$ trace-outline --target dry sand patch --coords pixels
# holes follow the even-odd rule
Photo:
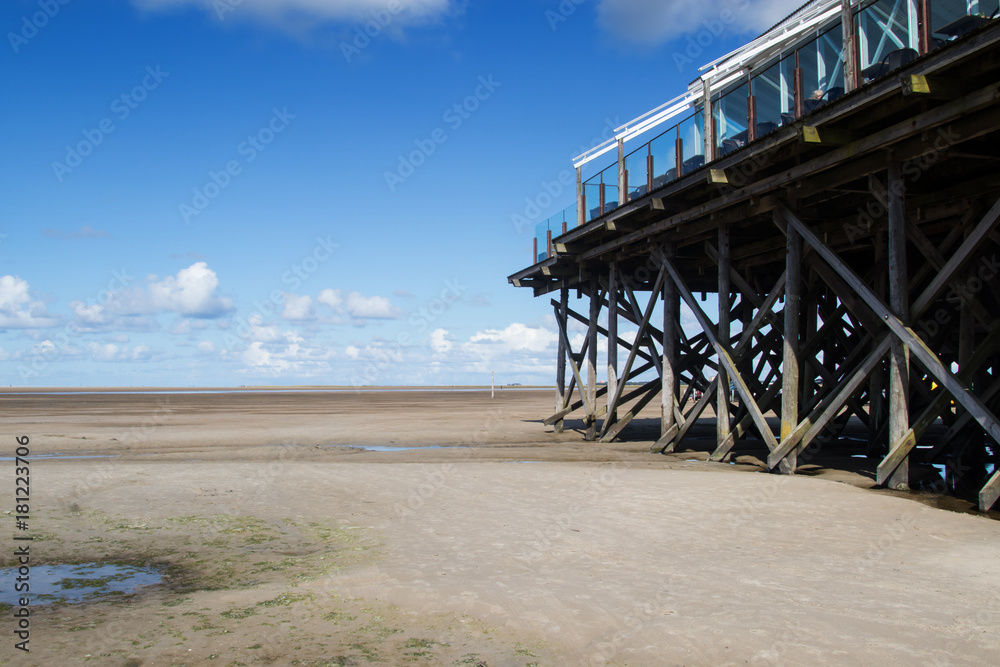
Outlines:
[[[51,562],[127,561],[157,564],[170,579],[140,595],[33,610],[32,656],[26,661],[0,645],[3,664],[222,665],[284,664],[689,665],[750,664],[995,664],[1000,662],[1000,523],[826,480],[734,472],[754,468],[652,458],[642,441],[606,447],[580,444],[578,434],[544,435],[534,418],[547,411],[550,394],[513,393],[497,405],[481,397],[410,397],[365,415],[353,397],[331,418],[329,396],[294,402],[296,443],[286,434],[290,415],[227,397],[175,406],[133,443],[109,439],[140,420],[156,399],[117,399],[122,408],[60,405],[61,422],[46,420],[44,401],[8,420],[8,428],[33,435],[33,451],[113,453],[112,459],[39,459],[33,464],[35,555]],[[344,444],[387,444],[451,444],[465,447],[389,453],[345,449]],[[438,404],[436,425],[415,418],[413,439],[406,441],[405,410],[417,410],[422,419]],[[380,420],[383,408],[395,416],[385,427],[361,428],[364,421]],[[239,423],[244,429],[227,440],[219,423]],[[482,421],[482,405],[495,410],[492,424]]]

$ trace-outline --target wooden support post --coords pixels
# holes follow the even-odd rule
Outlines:
[[[730,273],[731,269],[729,225],[720,225],[718,233],[718,311],[719,315],[718,328],[718,340],[728,347],[730,339]],[[720,358],[718,374],[716,407],[717,425],[717,445],[721,446],[728,439],[730,432],[730,380]]]
[[[708,74],[702,77],[703,84],[704,140],[704,148],[705,164],[712,162],[715,158],[715,129],[714,125],[711,95],[711,78]]]
[[[577,226],[582,227],[586,221],[586,199],[582,181],[582,167],[576,167],[576,174],[577,198]]]
[[[627,178],[627,173],[625,161],[624,144],[624,139],[618,138],[618,199],[619,205],[623,205],[628,202],[627,189],[628,189]]]
[[[597,384],[597,329],[601,306],[601,299],[599,293],[597,278],[591,280],[590,295],[590,305],[588,335],[589,348],[587,358],[587,404],[588,410],[586,439],[591,442],[596,438],[597,430],[596,420]]]
[[[799,378],[799,331],[800,317],[802,246],[801,237],[793,229],[789,229],[786,241],[786,272],[784,318],[784,331],[782,373],[782,394],[780,438],[782,442],[790,437],[798,423]],[[794,449],[787,455],[788,466],[794,471],[797,466]]]
[[[618,371],[618,284],[618,270],[616,262],[611,262],[608,279],[608,314],[607,335],[608,341],[607,364],[608,410],[606,421],[612,424],[617,420],[617,412],[612,402],[614,397],[617,393]],[[638,346],[638,339],[634,342]]]
[[[654,446],[654,450],[661,451],[672,447],[674,439],[666,437],[672,433],[676,434],[676,426],[675,411],[684,407],[677,404],[677,393],[679,386],[678,362],[679,316],[679,299],[676,286],[673,281],[665,281],[663,291],[662,369],[661,404],[661,437]],[[668,244],[664,249],[664,255],[669,261],[673,261],[675,250],[673,244]]]
[[[779,202],[776,208],[782,213],[781,218],[789,225],[794,226],[803,238],[832,269],[841,276],[851,289],[891,331],[893,335],[901,340],[919,362],[955,400],[968,410],[991,438],[1000,442],[1000,423],[990,409],[959,379],[949,369],[912,329],[902,322],[889,307],[882,302],[850,267],[792,212],[783,204]],[[845,294],[837,294],[843,299]]]
[[[845,57],[845,92],[850,92],[858,87],[858,52],[856,42],[853,14],[851,8],[851,0],[842,0],[842,20],[843,42]]]
[[[886,386],[886,375],[884,362],[880,361],[873,372],[869,382],[869,418],[868,441],[868,458],[873,460],[880,459],[889,451],[889,447],[882,439],[884,432],[883,427],[886,423],[887,416],[885,390]],[[874,266],[885,266],[886,260],[886,246],[885,233],[881,231],[875,231],[875,243]],[[885,299],[887,290],[885,272],[881,270],[875,281],[874,289],[879,298]]]
[[[556,394],[556,411],[558,412],[565,408],[568,402],[568,397],[566,393],[566,357],[569,352],[564,341],[564,337],[561,336],[558,341],[556,380],[557,387]],[[568,323],[568,287],[562,287],[560,294],[560,304],[557,316],[560,329],[565,331]],[[561,417],[554,425],[555,432],[561,434],[564,430],[564,421]]]
[[[903,324],[909,324],[909,298],[906,242],[905,185],[901,173],[901,164],[891,156],[888,171],[888,202],[889,226],[888,241],[890,308]],[[891,346],[889,388],[889,435],[890,449],[906,436],[909,426],[909,349],[899,338],[893,337]],[[908,489],[908,461],[904,460],[895,470],[887,482],[891,489]]]

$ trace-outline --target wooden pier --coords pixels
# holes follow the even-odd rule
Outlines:
[[[743,441],[766,445],[768,468],[788,474],[816,455],[817,442],[836,442],[846,429],[865,434],[837,445],[877,461],[877,484],[904,490],[938,474],[935,490],[975,499],[984,512],[1000,499],[1000,473],[997,468],[1000,421],[1000,229],[1000,21],[983,20],[944,44],[929,21],[934,2],[914,1],[913,57],[880,62],[887,73],[864,61],[864,12],[875,3],[810,3],[819,35],[840,7],[843,56],[842,91],[831,93],[821,106],[809,108],[798,51],[782,43],[724,72],[727,62],[717,63],[692,90],[701,97],[703,165],[688,158],[679,126],[667,178],[658,178],[654,142],[646,149],[647,166],[637,178],[624,132],[617,140],[618,160],[600,181],[599,203],[588,193],[580,165],[576,227],[549,233],[533,265],[510,276],[510,283],[551,299],[559,331],[556,410],[546,422],[559,430],[572,415],[582,416],[588,440],[613,441],[649,403],[659,398],[662,424],[655,452],[683,451],[690,429],[711,404],[717,419],[713,461],[726,460]],[[779,122],[762,122],[753,65],[768,57],[784,58],[794,51],[788,80],[795,83]],[[713,77],[736,77],[747,76],[749,108],[743,138],[720,138],[725,126],[740,127],[723,116],[726,95],[742,81],[715,87]],[[607,340],[606,384],[599,383],[599,336]],[[572,346],[570,321],[586,325],[582,346]],[[681,327],[681,303],[695,317],[698,333]],[[620,336],[620,323],[638,331],[633,341]],[[575,309],[570,294],[589,299],[589,307]],[[707,293],[717,295],[718,308],[705,312]]]

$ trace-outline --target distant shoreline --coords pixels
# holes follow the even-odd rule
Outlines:
[[[291,385],[287,386],[196,387],[147,387],[143,386],[123,387],[0,387],[0,394],[90,393],[186,393],[297,392],[329,392],[362,391],[368,392],[389,391],[396,392],[409,391],[416,392],[427,391],[431,392],[452,391],[487,391],[492,388],[488,385],[393,386],[359,386]],[[521,385],[496,385],[496,390],[554,390],[555,386]]]

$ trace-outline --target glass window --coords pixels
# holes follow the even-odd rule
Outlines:
[[[843,51],[843,35],[841,24],[839,23],[798,49],[798,59],[802,82],[803,112],[808,113],[843,95],[845,91],[845,76]]]
[[[784,61],[776,62],[752,80],[752,92],[754,97],[756,114],[756,137],[761,137],[794,119],[794,68],[783,67]],[[789,61],[794,65],[794,58],[785,58]]]
[[[701,167],[705,164],[704,147],[705,142],[704,125],[704,109],[699,109],[696,113],[679,124],[679,135],[683,145],[682,165],[683,169],[683,175]]]
[[[676,179],[676,151],[677,125],[651,141],[650,146],[650,151],[652,158],[653,184],[654,189]]]
[[[859,64],[864,81],[869,81],[882,76],[908,63],[918,56],[918,42],[916,12],[916,0],[880,0],[866,6],[856,17],[859,51]]]
[[[642,147],[629,154],[625,158],[627,192],[627,200],[630,201],[645,195],[648,191],[647,170],[649,151],[649,145],[643,145]]]
[[[720,155],[724,155],[745,145],[748,140],[748,100],[749,86],[747,82],[743,84],[725,94],[713,103],[713,110],[716,132],[716,145]]]
[[[931,0],[930,7],[932,34],[932,43],[929,48],[937,48],[980,27],[996,16],[998,12],[998,0]]]

